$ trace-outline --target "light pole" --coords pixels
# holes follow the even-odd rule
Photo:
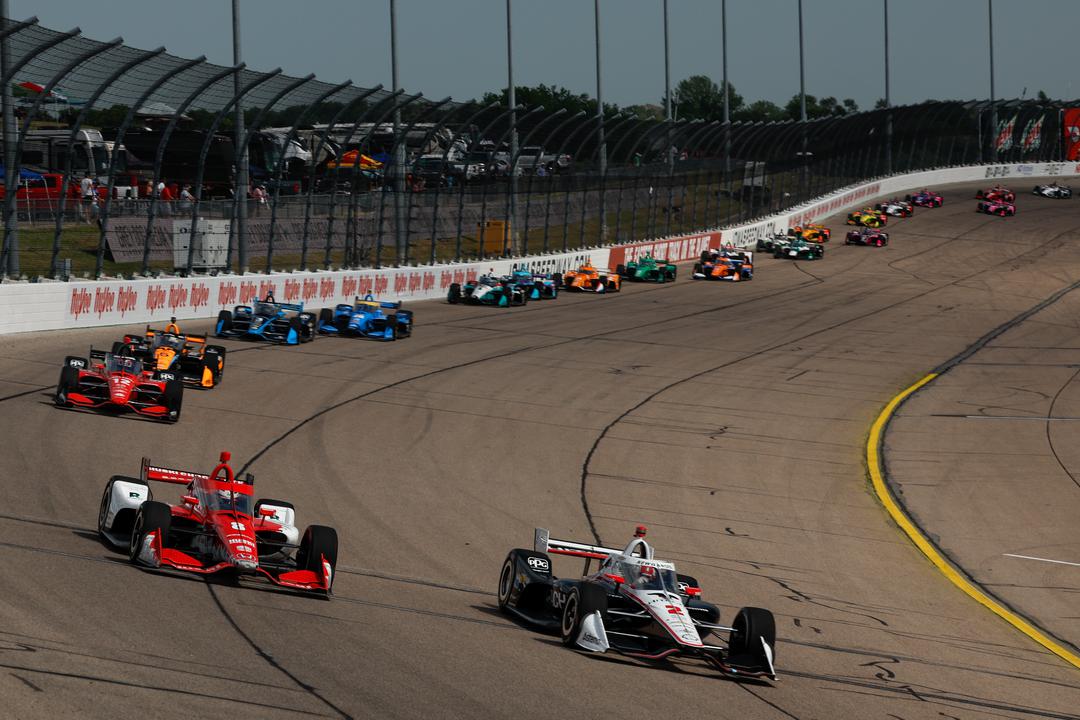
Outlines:
[[[598,0],[594,0],[595,59],[597,106],[599,171],[602,179],[606,177],[607,162],[602,87],[601,54],[600,5]],[[604,182],[601,179],[601,188],[599,200],[600,230],[600,244],[605,243],[607,232]]]
[[[406,260],[401,256],[404,248],[403,236],[404,224],[403,215],[405,184],[404,172],[405,168],[405,144],[399,136],[401,121],[400,105],[395,101],[393,116],[394,156],[392,160],[392,172],[394,184],[395,230],[395,265],[400,265]],[[396,0],[389,0],[391,36],[391,78],[392,92],[396,94],[399,90],[397,54],[397,37]]]
[[[665,95],[665,119],[669,124],[669,129],[665,141],[666,145],[665,150],[669,169],[673,168],[674,162],[674,155],[671,144],[670,124],[672,120],[672,101],[670,83],[670,50],[668,4],[668,0],[663,0],[663,19],[664,53]]]
[[[800,91],[801,152],[800,193],[800,201],[804,200],[806,182],[807,166],[807,140],[806,125],[807,121],[804,64],[803,8],[802,0],[798,0],[799,69]]]
[[[728,76],[726,22],[726,0],[722,0],[721,7],[722,62],[723,88],[723,121],[725,128],[725,141],[724,145],[725,161],[725,173],[730,172],[730,153],[731,147],[730,124],[730,114],[729,107],[730,97],[728,81]]]
[[[506,0],[507,69],[508,77],[508,101],[510,132],[510,156],[511,163],[509,183],[510,188],[508,201],[509,207],[509,222],[504,229],[504,248],[508,248],[512,255],[515,251],[513,235],[513,228],[516,223],[516,196],[518,188],[517,176],[518,140],[516,125],[516,92],[513,73],[512,38],[512,0]],[[536,162],[541,162],[539,156]]]
[[[18,188],[18,170],[15,166],[16,131],[13,106],[13,95],[10,82],[5,82],[2,91],[2,129],[4,152],[5,188]],[[0,278],[5,276],[18,277],[20,272],[19,261],[17,222],[13,222],[9,216],[3,218],[7,267],[0,267]],[[7,77],[11,63],[11,53],[6,34],[0,37],[0,75]],[[9,0],[0,0],[0,22],[6,31],[9,24]]]
[[[884,58],[885,80],[885,96],[884,96],[886,115],[885,142],[885,150],[886,174],[891,175],[893,171],[892,158],[892,148],[893,126],[891,108],[890,85],[889,44],[889,0],[884,0]]]
[[[995,96],[995,92],[993,34],[993,0],[987,0],[988,20],[989,59],[990,81],[990,100],[991,122],[992,133],[991,136],[991,162],[996,159],[995,151],[997,147],[998,136],[997,117]]]
[[[248,197],[248,149],[246,145],[244,122],[244,111],[242,102],[236,101],[234,125],[237,163],[236,182],[234,191],[238,199],[236,217],[236,233],[238,253],[238,270],[241,275],[248,271],[247,223]],[[239,0],[232,0],[233,62],[234,67],[239,67],[241,63],[240,22]],[[239,70],[234,75],[234,94],[239,97],[241,90],[241,78]],[[157,193],[157,187],[152,192]]]

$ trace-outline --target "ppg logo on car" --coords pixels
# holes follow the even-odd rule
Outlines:
[[[550,563],[546,558],[532,556],[527,559],[527,562],[534,571],[547,572],[550,570]]]

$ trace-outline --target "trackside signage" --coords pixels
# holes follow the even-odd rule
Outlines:
[[[756,222],[715,231],[560,254],[447,265],[330,272],[306,272],[186,278],[0,284],[0,334],[27,331],[161,321],[175,315],[178,319],[213,318],[217,312],[271,293],[282,302],[303,302],[306,307],[315,309],[353,300],[356,295],[373,294],[376,298],[414,300],[444,297],[451,283],[464,282],[485,273],[505,274],[520,268],[541,272],[562,272],[587,261],[599,267],[613,268],[647,254],[677,262],[697,258],[704,249],[719,247],[722,243],[751,248],[760,238],[798,224],[805,224],[884,196],[898,195],[913,189],[985,179],[1080,175],[1080,165],[1074,162],[955,167],[886,178],[835,192],[811,203]]]
[[[703,250],[721,246],[721,232],[714,231],[705,233],[611,247],[608,262],[613,269],[618,265],[637,260],[643,256],[650,255],[656,258],[677,262],[698,258]]]

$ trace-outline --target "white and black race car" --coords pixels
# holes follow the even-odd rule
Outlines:
[[[1034,195],[1056,199],[1064,199],[1071,198],[1072,194],[1072,189],[1068,186],[1063,186],[1056,183],[1052,183],[1047,185],[1038,185],[1032,191]]]
[[[644,539],[647,530],[639,525],[633,539],[621,550],[550,538],[547,529],[535,529],[534,550],[516,549],[509,552],[500,574],[497,597],[500,610],[541,628],[558,631],[565,646],[600,653],[611,651],[640,659],[660,660],[673,656],[702,659],[732,678],[775,678],[775,619],[768,609],[742,607],[729,626],[719,624],[721,611],[714,605],[703,601],[697,579],[677,573],[673,563],[656,559],[652,547]],[[555,578],[552,569],[551,555],[565,555],[585,558],[585,568],[581,578]],[[709,640],[720,633],[728,633],[727,640]],[[592,559],[600,562],[594,573],[589,571]]]

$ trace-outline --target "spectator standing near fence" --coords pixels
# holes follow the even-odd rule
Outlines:
[[[191,192],[191,185],[184,185],[179,194],[180,203],[179,208],[180,212],[186,214],[190,212],[196,200]]]
[[[169,186],[163,182],[158,185],[159,196],[160,214],[164,218],[172,215],[172,201],[175,199],[172,191]]]
[[[82,203],[82,209],[83,219],[86,224],[92,223],[91,209],[91,205],[95,195],[94,183],[88,174],[84,174],[80,182],[80,192]]]
[[[254,201],[254,213],[256,216],[260,215],[263,207],[267,201],[267,194],[264,186],[262,184],[255,186],[251,194]]]

